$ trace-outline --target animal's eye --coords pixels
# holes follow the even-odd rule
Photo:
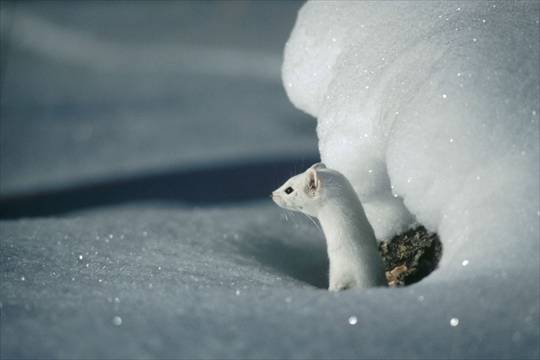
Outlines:
[[[289,187],[285,189],[285,193],[288,194],[290,194],[295,190],[291,187]]]

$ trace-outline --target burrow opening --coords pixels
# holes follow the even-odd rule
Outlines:
[[[418,282],[427,276],[437,268],[442,255],[442,244],[437,234],[429,232],[422,225],[394,237],[388,241],[383,241],[379,243],[379,249],[383,262],[389,287],[398,287],[410,285]]]

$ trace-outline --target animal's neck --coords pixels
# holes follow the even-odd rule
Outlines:
[[[325,205],[319,212],[318,217],[324,231],[327,240],[328,248],[330,252],[338,251],[342,248],[354,247],[355,248],[367,246],[371,247],[376,246],[376,242],[372,228],[368,221],[360,203],[348,200],[332,202]]]
[[[333,266],[339,268],[345,266],[354,268],[355,276],[358,286],[373,286],[385,284],[382,262],[377,247],[377,242],[372,228],[368,221],[362,206],[355,194],[351,198],[341,199],[327,203],[319,212],[318,217],[323,229],[326,238],[331,271]]]

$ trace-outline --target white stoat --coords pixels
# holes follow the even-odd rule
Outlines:
[[[304,172],[289,179],[279,188],[272,193],[272,198],[276,204],[285,209],[301,212],[319,219],[326,238],[328,255],[330,264],[329,279],[329,291],[337,291],[353,287],[359,287],[363,288],[387,285],[381,258],[378,251],[377,242],[372,228],[368,221],[363,208],[349,181],[339,172],[329,169],[323,163],[317,163]]]

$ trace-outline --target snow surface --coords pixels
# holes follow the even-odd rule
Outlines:
[[[221,5],[193,2],[118,4],[97,4],[80,2],[66,6],[62,3],[40,3],[18,4],[2,2],[0,27],[2,36],[2,92],[0,114],[0,195],[7,195],[63,188],[66,184],[75,185],[153,172],[166,172],[187,168],[206,168],[215,164],[291,157],[292,152],[311,155],[316,144],[311,119],[292,108],[280,85],[279,70],[283,45],[290,31],[299,3],[274,4],[270,2]]]
[[[489,136],[495,141],[506,138],[479,169],[483,188],[464,186],[444,214],[450,219],[439,228],[444,242],[443,267],[419,283],[407,288],[356,290],[335,294],[327,292],[327,261],[322,234],[303,217],[288,216],[268,199],[243,196],[253,191],[243,170],[258,169],[250,179],[264,179],[262,193],[283,183],[287,172],[302,171],[308,164],[301,162],[316,151],[314,122],[296,112],[287,101],[277,80],[249,69],[245,75],[205,74],[164,65],[163,59],[109,71],[106,64],[79,64],[80,57],[50,58],[51,49],[29,47],[32,43],[3,40],[39,37],[32,28],[50,34],[61,30],[80,41],[92,38],[97,62],[120,56],[104,44],[114,43],[118,48],[141,51],[149,41],[164,41],[166,46],[153,46],[151,52],[179,41],[179,47],[201,44],[278,55],[293,24],[298,3],[186,2],[144,3],[62,3],[17,3],[10,32],[2,29],[2,98],[0,130],[0,211],[7,213],[5,197],[57,189],[18,207],[25,217],[0,219],[0,358],[410,358],[540,358],[540,298],[537,217],[529,218],[538,195],[528,162],[534,161],[534,131],[525,132],[517,144],[528,152],[512,165],[520,184],[506,174],[510,162],[502,156],[498,165],[490,160],[520,129],[501,122]],[[427,177],[424,156],[445,151],[440,137],[452,135],[456,141],[470,141],[451,120],[439,132],[432,127],[432,150],[418,153],[425,132],[410,133],[410,140],[395,135],[396,146],[406,140],[410,148],[396,148],[409,157],[423,156],[403,170]],[[438,222],[432,218],[423,199],[415,198],[416,183],[399,184],[392,173],[384,174],[390,154],[372,160],[372,173],[393,186],[410,210],[430,227]],[[321,11],[318,4],[308,3],[301,13],[286,52],[285,68],[300,27],[308,34],[323,31],[317,26],[308,26],[313,15],[324,19],[338,32],[349,27],[332,22],[332,11]],[[401,16],[415,19],[402,30],[412,35],[414,24],[426,24],[403,7],[412,7],[426,18],[443,4],[423,3],[398,4]],[[395,32],[396,12],[381,2],[359,5],[385,14],[390,22],[383,34]],[[213,203],[201,193],[201,174],[210,174],[211,194],[226,192]],[[405,218],[406,207],[376,194],[398,220]],[[361,190],[358,158],[347,153],[357,190]],[[76,42],[54,42],[54,37],[47,40],[52,49],[67,43],[61,54],[74,54]],[[503,81],[510,86],[528,70],[521,66]],[[344,116],[361,104],[342,97]],[[496,201],[504,203],[507,219],[488,205]],[[458,166],[462,152],[437,164]],[[523,17],[522,31],[539,10],[532,8]],[[246,159],[257,164],[275,160],[268,170],[246,165]],[[343,140],[354,146],[356,123],[351,122],[350,136]],[[525,108],[529,98],[513,96],[508,99]],[[502,26],[512,19],[493,9],[491,20],[503,17]],[[495,115],[507,113],[503,100],[496,102]],[[437,114],[465,114],[464,105]],[[473,198],[468,218],[460,204]],[[317,46],[322,38],[312,38],[313,50],[331,56]],[[484,243],[488,231],[495,241],[483,247],[471,244]],[[74,210],[65,205],[66,198],[78,200]],[[526,41],[525,36],[515,36],[512,47]],[[536,72],[530,95],[534,99],[538,79]],[[405,103],[427,111],[417,99]],[[44,208],[48,216],[36,217],[35,208]],[[358,18],[376,22],[374,12]],[[320,141],[323,159],[332,161]],[[76,184],[106,184],[81,189]],[[407,113],[400,97],[397,111]],[[515,61],[527,61],[524,53],[518,53]],[[433,190],[432,200],[445,200]],[[493,62],[507,52],[497,50]],[[532,43],[534,56],[538,59],[538,46]],[[381,186],[379,181],[371,182],[371,190]],[[475,152],[462,159],[473,162]],[[166,180],[152,175],[164,171]],[[317,71],[330,77],[322,65]],[[379,39],[381,52],[388,45]],[[457,230],[467,241],[455,238]],[[470,102],[481,101],[471,94]]]
[[[4,221],[1,228],[2,306],[2,358],[371,358],[534,358],[538,356],[538,296],[534,278],[523,282],[523,273],[516,272],[484,274],[474,271],[474,262],[460,270],[468,276],[459,281],[450,281],[437,274],[410,288],[354,290],[336,294],[326,291],[327,260],[322,236],[309,222],[296,219],[284,220],[282,212],[267,200],[239,206],[194,209],[190,207],[151,204],[91,210],[59,218]],[[357,317],[357,324],[350,325],[350,317]],[[457,326],[450,325],[453,318],[460,319]]]

